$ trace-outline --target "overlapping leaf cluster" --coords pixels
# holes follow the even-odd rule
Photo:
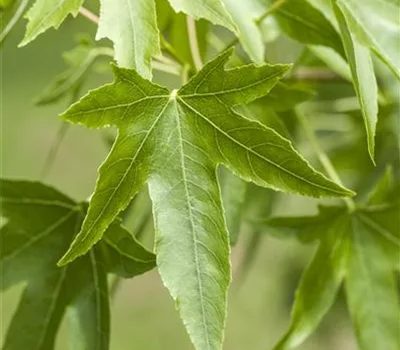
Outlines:
[[[295,106],[313,96],[310,90],[283,81],[290,73],[290,65],[265,64],[263,26],[275,28],[300,43],[344,79],[352,81],[366,130],[369,155],[374,161],[376,127],[378,119],[378,87],[373,66],[374,54],[400,79],[399,40],[400,29],[399,4],[390,0],[369,0],[362,4],[355,0],[255,0],[243,2],[228,0],[100,0],[100,14],[96,39],[109,38],[114,42],[114,50],[85,42],[66,56],[70,68],[55,80],[38,99],[39,104],[51,103],[80,86],[98,56],[114,56],[119,66],[113,65],[115,81],[90,92],[61,116],[66,121],[91,128],[116,127],[119,133],[109,154],[99,169],[98,181],[89,205],[75,202],[58,192],[41,184],[18,181],[3,181],[1,194],[2,214],[8,221],[1,231],[2,288],[24,281],[27,285],[5,340],[5,349],[52,349],[58,327],[67,308],[72,307],[76,326],[74,348],[107,349],[109,328],[107,272],[129,278],[155,267],[155,257],[144,249],[120,224],[119,215],[146,184],[152,203],[157,264],[161,278],[173,297],[193,344],[200,350],[222,349],[230,274],[230,245],[237,241],[244,211],[250,206],[261,217],[270,215],[276,195],[267,189],[316,197],[346,197],[354,193],[315,170],[292,146],[289,135],[297,128]],[[394,269],[398,269],[399,241],[397,185],[393,187],[389,171],[364,207],[322,207],[316,217],[268,219],[268,230],[284,232],[290,229],[308,240],[319,240],[318,251],[299,284],[290,329],[275,349],[287,349],[298,345],[312,332],[333,303],[337,291],[343,282],[360,349],[399,348],[395,325],[399,319]],[[224,51],[193,75],[199,63],[192,54],[193,37],[186,33],[186,21],[191,19],[200,20],[196,23],[200,60],[207,57],[207,34],[213,32],[206,23],[223,26],[236,36],[250,60],[257,63],[229,69],[225,67],[233,50]],[[85,0],[36,0],[26,14],[28,25],[22,45],[27,44],[51,27],[58,28],[69,15],[77,16]],[[181,88],[172,91],[149,80],[162,49],[167,49],[180,64],[167,67],[174,74],[182,72],[185,82]],[[1,42],[29,6],[29,0],[1,1]],[[263,229],[257,225],[252,228],[251,253],[257,244]],[[191,67],[191,80],[186,83],[185,70]],[[319,151],[323,163],[326,155]],[[255,185],[265,188],[255,191]]]
[[[347,302],[360,348],[367,349],[385,348],[394,350],[400,347],[398,332],[399,310],[398,290],[395,271],[399,271],[400,243],[400,202],[399,198],[400,182],[394,184],[392,172],[387,171],[370,195],[367,203],[352,211],[343,206],[331,207],[321,206],[319,215],[311,217],[275,218],[267,221],[268,228],[296,235],[302,240],[310,241],[319,240],[318,248],[309,266],[304,272],[296,293],[290,328],[275,349],[284,349],[293,348],[303,342],[314,330],[331,307],[340,287],[344,283]]]
[[[155,256],[143,248],[127,230],[121,226],[118,219],[110,225],[101,244],[92,249],[86,256],[63,268],[58,268],[56,263],[77,233],[84,217],[87,204],[77,203],[54,189],[36,182],[2,180],[0,200],[3,216],[7,221],[0,231],[1,237],[0,255],[1,289],[5,290],[21,282],[26,284],[4,341],[4,349],[36,349],[47,350],[53,348],[58,329],[67,310],[74,325],[71,338],[76,349],[109,349],[109,301],[107,281],[107,273],[113,273],[125,278],[129,278],[155,268]]]

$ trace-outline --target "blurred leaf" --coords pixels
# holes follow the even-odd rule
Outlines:
[[[101,0],[101,10],[100,21],[97,34],[95,39],[110,38],[114,43],[115,53],[115,57],[119,65],[123,67],[132,68],[136,69],[138,73],[147,78],[151,78],[151,58],[160,54],[159,35],[156,19],[156,10],[154,0],[145,1],[127,0],[118,1],[110,0]]]
[[[335,50],[344,57],[345,55],[342,43],[339,34],[333,26],[321,12],[315,8],[305,0],[289,0],[275,12],[275,17],[283,31],[290,37],[305,44],[320,45],[330,47]]]
[[[172,91],[144,79],[133,70],[114,67],[115,82],[94,90],[65,112],[62,117],[68,121],[96,128],[112,125],[119,129],[119,135],[108,157],[99,170],[99,178],[81,231],[59,263],[64,265],[84,254],[102,237],[105,230],[115,218],[130,202],[144,183],[148,181],[156,231],[157,262],[163,281],[176,301],[183,321],[197,349],[221,347],[226,313],[226,295],[230,278],[229,244],[215,168],[221,162],[245,181],[252,181],[261,186],[314,196],[345,196],[353,193],[332,182],[316,171],[294,150],[289,142],[271,129],[243,117],[232,110],[234,106],[248,103],[268,93],[288,69],[287,65],[245,66],[228,70],[224,68],[233,50],[228,50],[209,63],[181,89]],[[102,110],[102,118],[98,118],[98,112]]]
[[[275,348],[276,350],[294,348],[299,345],[313,332],[324,316],[333,304],[346,271],[346,267],[348,259],[349,242],[348,235],[351,223],[349,218],[342,211],[341,215],[330,219],[327,226],[320,226],[314,234],[321,236],[319,245],[313,259],[308,267],[304,272],[295,295],[295,301],[292,311],[291,323],[288,331],[279,343]]]
[[[338,207],[327,210],[322,207],[319,216],[306,218],[281,218],[268,220],[268,226],[280,230],[293,229],[297,235],[301,236],[312,232],[312,236],[320,240],[319,247],[311,264],[304,273],[298,288],[293,308],[291,324],[287,333],[277,345],[275,349],[289,349],[301,344],[316,328],[333,303],[337,291],[343,278],[345,281],[348,304],[360,349],[372,350],[379,348],[394,350],[399,348],[398,325],[399,306],[397,286],[395,282],[394,269],[399,267],[398,259],[400,252],[400,224],[398,217],[400,206],[399,198],[394,198],[388,203],[384,194],[388,192],[382,184],[386,182],[386,176],[371,193],[382,194],[379,201],[369,206],[350,212],[345,208]]]
[[[368,204],[371,205],[379,205],[380,203],[384,203],[390,196],[393,185],[393,171],[391,167],[387,167],[384,174],[373,190],[370,194],[368,200]]]
[[[36,38],[36,37],[53,26],[56,30],[70,13],[75,17],[76,17],[82,4],[83,4],[84,0],[60,0],[56,1],[40,0],[36,0],[33,6],[29,10],[25,16],[28,20],[25,36],[19,46],[24,46]]]
[[[54,79],[35,100],[36,105],[43,105],[56,102],[67,94],[72,93],[82,84],[85,77],[97,58],[102,55],[112,55],[112,50],[106,47],[95,47],[91,44],[85,43],[81,43],[79,46],[64,54],[64,58],[66,62],[70,67],[64,72],[54,78]]]
[[[356,0],[340,0],[338,3],[344,15],[348,20],[350,28],[359,42],[373,50],[377,55],[392,71],[400,81],[400,61],[399,57],[400,47],[400,1],[382,0],[378,2],[374,0],[365,0],[361,2]]]
[[[86,256],[63,268],[58,268],[56,262],[68,246],[82,223],[84,214],[84,206],[78,204],[54,189],[36,182],[1,180],[1,198],[2,215],[8,222],[0,229],[1,239],[0,250],[1,288],[6,289],[15,284],[23,281],[27,283],[17,309],[13,317],[5,338],[4,349],[33,349],[48,350],[53,349],[57,332],[67,307],[73,306],[75,322],[80,335],[75,341],[75,349],[86,349],[109,350],[109,310],[106,272],[111,271],[130,277],[152,269],[155,265],[155,256],[143,249],[127,231],[122,228],[118,222],[114,222],[106,232],[106,241],[89,252]],[[104,258],[104,251],[113,251],[114,261]],[[124,271],[115,271],[115,261],[124,265]]]
[[[257,19],[264,10],[265,12],[265,6],[261,0],[248,0],[244,1],[228,0],[223,0],[224,3],[233,20],[237,26],[239,40],[245,50],[253,62],[262,63],[264,60],[264,43]]]
[[[310,45],[309,50],[322,61],[331,69],[338,74],[343,78],[349,81],[352,81],[352,77],[349,65],[347,63],[343,57],[338,54],[332,49],[327,47]]]
[[[292,109],[297,105],[301,103],[309,100],[313,98],[315,94],[314,91],[292,84],[283,83],[279,83],[273,88],[269,94],[256,101],[265,107],[274,109],[276,111],[286,111]]]
[[[364,46],[357,38],[355,31],[357,25],[353,17],[351,17],[345,9],[345,5],[341,1],[333,0],[336,17],[339,23],[343,42],[353,78],[353,82],[359,101],[366,129],[367,136],[368,150],[372,161],[374,161],[375,143],[375,135],[378,113],[378,89],[370,53],[368,48]]]
[[[30,0],[12,0],[4,1],[1,3],[0,14],[0,43],[2,43],[22,16],[29,3]]]
[[[176,12],[182,12],[192,17],[197,20],[202,18],[207,20],[214,24],[223,26],[234,32],[236,31],[235,25],[230,16],[226,10],[222,0],[205,0],[201,1],[183,0],[169,0],[170,4]]]
[[[231,246],[235,245],[238,239],[242,222],[242,213],[244,205],[247,187],[247,183],[226,169],[222,167],[220,180],[221,182],[221,193],[224,210]]]

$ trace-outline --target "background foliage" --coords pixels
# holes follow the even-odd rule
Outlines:
[[[240,43],[230,65],[246,62],[296,63],[285,83],[257,102],[237,109],[249,118],[256,118],[289,139],[313,165],[340,182],[330,170],[330,160],[345,185],[355,191],[363,209],[349,216],[340,200],[315,200],[276,192],[245,184],[221,168],[220,178],[231,243],[239,242],[232,250],[233,281],[230,291],[225,345],[227,349],[263,349],[275,345],[287,327],[294,293],[303,271],[318,251],[300,285],[291,330],[276,348],[296,345],[314,329],[335,298],[335,289],[340,290],[334,306],[317,330],[300,348],[357,348],[345,304],[350,308],[360,349],[373,349],[383,344],[388,349],[395,349],[398,319],[398,289],[393,270],[398,271],[398,187],[399,151],[398,98],[399,26],[397,1],[368,1],[362,7],[355,1],[328,1],[252,1],[245,5],[223,0],[233,19],[211,19],[231,30],[208,26],[206,21],[198,22],[197,33],[201,59],[207,61],[233,41],[232,30],[237,32]],[[40,180],[54,186],[78,200],[88,198],[94,186],[97,168],[106,155],[114,133],[110,130],[95,132],[78,127],[70,128],[55,118],[71,102],[91,88],[112,80],[108,62],[112,53],[110,42],[105,40],[93,44],[96,27],[81,15],[74,19],[69,17],[57,32],[51,30],[30,45],[18,50],[16,46],[23,35],[24,23],[20,20],[2,47],[2,132],[2,177]],[[123,281],[112,302],[111,349],[124,349],[134,344],[139,348],[158,349],[162,348],[189,349],[191,345],[173,305],[156,272]],[[185,15],[175,15],[165,2],[157,2],[159,28],[166,30],[167,38],[176,49],[175,59],[192,74],[198,65],[186,33]],[[122,66],[135,66],[139,73],[149,78],[149,57],[140,63],[126,53],[130,52],[140,58],[146,44],[155,42],[149,37],[138,43],[130,51],[122,49],[126,44],[118,43],[117,26],[111,26],[104,17],[97,37],[107,36],[115,41],[116,59]],[[125,218],[125,224],[151,251],[153,238],[152,221],[147,212],[149,205],[148,193],[142,192]],[[20,284],[3,293],[2,336],[5,332],[21,291]],[[180,87],[180,77],[155,69],[153,80],[170,88]],[[323,265],[340,236],[351,231],[352,239],[362,239],[361,243],[340,244],[332,265]],[[74,328],[64,321],[56,348],[65,349],[66,342]],[[31,20],[24,44],[42,31],[34,22],[35,8],[28,13]],[[45,159],[59,136],[65,136],[53,165]],[[185,2],[170,1],[172,5],[183,9],[190,14],[204,14],[201,9],[185,8]],[[121,16],[121,8],[104,1],[109,16]],[[324,281],[316,282],[333,267],[342,266]],[[167,68],[173,73],[179,72],[179,66],[168,62]],[[362,274],[372,282],[361,285],[356,281]],[[98,14],[98,4],[89,2],[85,5]],[[358,303],[369,290],[378,294]],[[37,0],[36,11],[43,16],[41,7],[45,2]],[[27,102],[35,100],[37,104],[54,104],[39,108]],[[6,242],[7,228],[2,227],[2,243]],[[273,13],[262,20],[265,9],[273,9]],[[61,14],[50,25],[57,25],[65,16]],[[67,68],[60,58],[60,52],[65,52]],[[2,215],[11,219],[3,202]],[[145,48],[154,55],[158,52],[158,47]],[[345,255],[348,250],[351,263],[348,270]],[[79,6],[80,2],[66,1],[67,6]],[[5,348],[18,349],[23,345],[8,346],[6,339]],[[371,243],[365,244],[365,235],[373,237]],[[12,2],[5,2],[2,9],[9,9]],[[27,1],[14,2],[25,8]],[[2,196],[8,191],[3,182]],[[3,11],[3,24],[9,12]],[[345,230],[348,221],[354,227]],[[347,282],[339,289],[344,276]],[[298,216],[289,220],[281,216]],[[345,293],[353,292],[346,301]],[[367,339],[364,334],[377,334]],[[260,50],[265,42],[265,54]],[[2,283],[7,282],[2,271]],[[374,305],[378,298],[383,304]],[[153,31],[139,28],[144,33]],[[343,205],[353,206],[348,200]]]

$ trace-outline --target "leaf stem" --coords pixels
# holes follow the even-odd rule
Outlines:
[[[189,39],[189,44],[193,60],[193,62],[197,71],[198,71],[202,68],[203,64],[199,48],[197,36],[196,25],[195,21],[192,17],[188,16],[187,15],[186,20],[186,21]]]
[[[89,10],[84,7],[80,7],[79,10],[79,14],[80,14],[88,19],[92,22],[98,25],[99,23],[99,17]]]
[[[309,125],[309,124],[302,112],[297,109],[295,114],[306,135],[306,137],[317,156],[319,161],[324,169],[331,179],[343,187],[343,184],[332,163],[326,153],[322,149],[319,144],[314,132]],[[355,202],[350,198],[346,197],[342,198],[346,205],[350,211],[355,211]]]
[[[41,178],[45,179],[53,165],[60,148],[61,145],[69,129],[70,125],[63,121],[57,133],[50,149],[46,157],[41,173]]]

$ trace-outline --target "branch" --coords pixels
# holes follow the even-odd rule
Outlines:
[[[187,26],[189,39],[189,43],[192,56],[195,67],[197,71],[200,70],[203,65],[200,52],[197,38],[196,25],[195,20],[187,15],[186,20]]]
[[[99,23],[99,17],[89,10],[84,7],[80,7],[79,11],[79,15],[80,14],[88,19],[92,22],[98,25]]]

